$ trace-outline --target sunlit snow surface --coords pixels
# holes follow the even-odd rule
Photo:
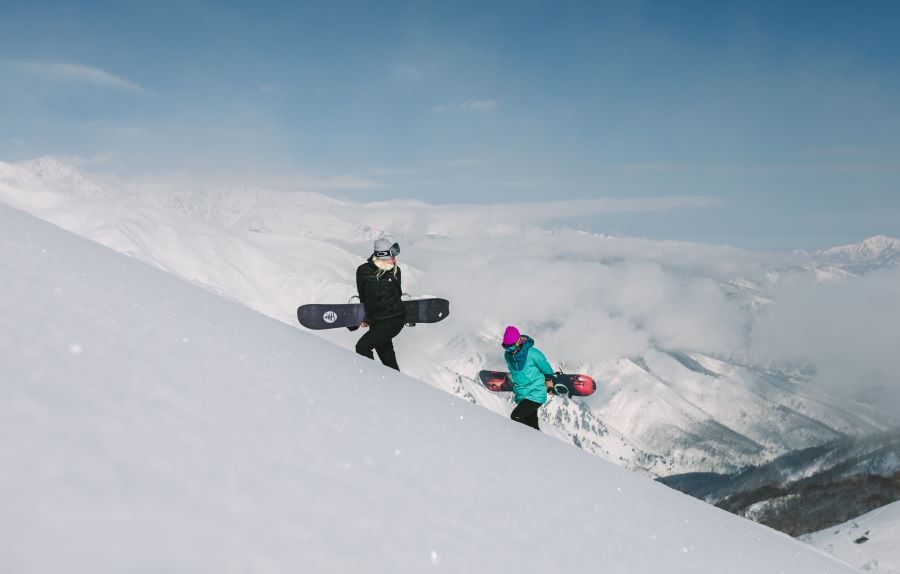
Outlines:
[[[14,573],[75,572],[581,572],[840,573],[854,570],[791,538],[721,511],[351,353],[329,343],[0,204],[0,493],[0,571]]]
[[[880,574],[900,574],[900,502],[894,502],[843,524],[826,529],[819,532],[801,537],[805,541],[832,554],[844,561],[866,572],[876,572]]]

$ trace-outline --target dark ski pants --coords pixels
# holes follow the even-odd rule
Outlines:
[[[527,399],[522,399],[511,413],[511,419],[531,427],[535,429],[539,430],[538,410],[542,405]]]
[[[383,320],[369,325],[369,329],[359,340],[356,345],[356,353],[374,360],[373,350],[377,353],[382,363],[386,366],[400,371],[395,354],[392,339],[398,335],[405,325],[405,317],[398,317]]]

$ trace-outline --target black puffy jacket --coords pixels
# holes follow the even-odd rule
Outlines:
[[[356,281],[360,302],[364,304],[368,322],[371,323],[390,318],[399,317],[405,317],[406,312],[402,301],[401,274],[399,266],[395,267],[396,272],[392,271],[382,272],[379,277],[379,270],[371,259],[359,266],[356,272]]]

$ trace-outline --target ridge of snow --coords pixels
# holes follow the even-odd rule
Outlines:
[[[900,251],[900,240],[884,235],[878,235],[866,239],[858,243],[834,247],[823,251],[822,254],[827,256],[844,255],[854,260],[867,260],[876,259],[882,256],[888,251]]]
[[[87,177],[74,166],[51,156],[47,156],[15,164],[0,162],[0,183],[13,187],[24,188],[36,188],[40,190],[51,190],[78,197],[100,197],[110,195],[110,190]]]
[[[855,244],[839,246],[816,253],[814,258],[819,261],[825,262],[825,267],[851,273],[865,273],[881,267],[891,267],[900,265],[900,240],[882,235],[878,235]]]

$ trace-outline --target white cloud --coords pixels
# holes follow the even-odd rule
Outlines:
[[[459,109],[463,111],[470,111],[483,112],[490,111],[496,108],[498,104],[497,104],[496,100],[468,100],[460,105]]]
[[[484,165],[487,163],[485,160],[468,158],[470,159],[461,159],[444,161],[437,164],[441,167],[454,168],[463,168],[474,167]]]
[[[806,176],[836,174],[891,174],[900,173],[900,163],[894,162],[875,163],[867,162],[835,161],[823,158],[823,161],[815,163],[799,163],[779,165],[766,164],[743,166],[737,165],[727,166],[723,165],[710,167],[705,170],[711,174],[729,176],[746,176],[799,175]]]
[[[307,174],[294,174],[279,180],[278,185],[282,187],[304,190],[341,190],[364,189],[375,189],[384,187],[383,184],[374,180],[349,174],[343,174],[331,177],[320,177]]]
[[[66,162],[76,166],[93,166],[104,165],[110,163],[114,157],[114,153],[110,152],[101,152],[96,154],[91,158],[85,158],[76,155],[72,156],[63,156],[61,159]]]
[[[283,95],[284,91],[280,88],[276,86],[268,84],[260,85],[257,92],[270,95]]]
[[[900,269],[886,269],[860,277],[852,277],[837,281],[815,282],[805,275],[784,277],[766,314],[753,328],[753,350],[757,360],[772,360],[788,364],[810,364],[817,370],[816,381],[830,390],[850,397],[871,399],[880,396],[879,402],[893,404],[900,408],[900,366],[897,355],[900,344],[896,329],[900,322]]]
[[[461,103],[447,105],[443,104],[433,106],[432,111],[435,114],[439,114],[453,112],[488,112],[497,108],[499,104],[496,100],[479,100],[471,99]]]
[[[619,165],[620,169],[627,171],[642,173],[665,173],[679,171],[684,169],[684,165],[676,163],[654,162],[640,162]]]
[[[675,209],[708,207],[719,203],[718,199],[699,196],[678,196],[674,197],[646,198],[600,198],[592,199],[551,201],[535,203],[528,202],[487,205],[474,210],[472,204],[459,207],[473,212],[490,213],[501,219],[513,219],[520,222],[537,223],[560,219],[612,213],[659,211]],[[455,209],[449,205],[446,209]]]
[[[374,175],[385,176],[400,176],[421,174],[422,170],[415,168],[377,168],[373,170]]]
[[[721,289],[720,282],[733,275],[735,264],[752,273],[754,268],[728,248],[710,249],[706,255],[688,255],[702,246],[623,238],[593,236],[571,231],[552,234],[530,225],[515,205],[510,207],[510,218],[496,218],[503,210],[493,211],[450,234],[436,234],[442,239],[412,247],[410,256],[423,261],[439,261],[415,288],[415,292],[443,293],[454,302],[455,320],[462,331],[475,332],[498,330],[498,325],[515,324],[536,338],[554,362],[566,361],[569,366],[639,356],[655,347],[667,349],[689,349],[726,356],[743,347],[744,330],[750,319],[749,311],[735,304]],[[556,213],[535,204],[531,209],[551,219]],[[698,269],[697,258],[702,259],[703,269]],[[472,281],[460,281],[458,277],[470,277]]]
[[[120,137],[135,138],[143,137],[148,135],[147,131],[143,128],[131,126],[120,125],[108,122],[87,122],[82,125],[86,128],[95,130],[104,134]]]
[[[7,63],[15,68],[38,76],[56,79],[78,81],[112,89],[136,93],[147,93],[146,89],[136,83],[95,67],[78,64],[59,62],[33,61],[12,61]]]
[[[812,148],[803,151],[804,155],[815,158],[826,158],[830,159],[837,158],[858,158],[866,156],[873,156],[878,154],[874,148],[846,146],[848,147],[834,147]]]
[[[531,180],[510,180],[506,181],[502,181],[495,184],[487,184],[486,187],[490,187],[517,188],[531,188],[539,186],[540,182],[535,181]]]
[[[395,65],[391,70],[391,77],[393,81],[399,84],[413,84],[418,82],[425,78],[426,74],[421,68],[410,64],[403,63]]]

